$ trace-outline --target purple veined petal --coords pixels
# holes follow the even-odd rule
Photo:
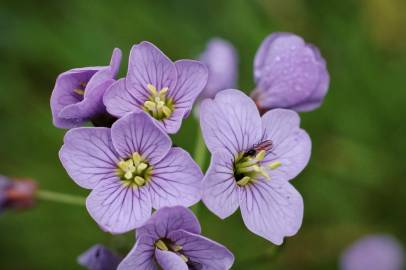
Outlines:
[[[250,231],[268,240],[277,245],[282,245],[284,236],[292,236],[296,234],[300,228],[302,223],[304,206],[302,197],[298,192],[288,181],[276,179],[271,179],[267,181],[263,180],[259,181],[254,184],[247,185],[245,188],[240,189],[240,207],[242,216],[245,224]]]
[[[273,142],[273,147],[270,154],[268,154],[263,163],[279,162],[280,166],[273,170],[269,171],[272,180],[274,178],[289,180],[297,176],[307,165],[311,154],[311,141],[309,136],[304,130],[299,128],[300,122],[299,115],[294,111],[283,109],[273,109],[275,110],[268,111],[262,118],[264,137]]]
[[[151,215],[152,208],[150,195],[146,187],[136,188],[130,186],[126,186],[118,179],[116,180],[106,181],[102,182],[93,189],[86,201],[86,206],[89,213],[102,229],[113,234],[119,234],[127,232],[143,225]]]
[[[277,33],[271,35],[265,39],[257,53],[254,63],[254,74],[257,85],[256,91],[253,94],[257,104],[261,108],[269,109],[270,108],[290,108],[304,104],[307,100],[311,101],[313,93],[317,90],[321,81],[320,66],[319,61],[313,49],[306,44],[302,38],[296,35],[288,33]]]
[[[62,164],[71,178],[81,187],[89,189],[93,188],[100,182],[102,182],[108,179],[119,179],[115,173],[119,159],[119,158],[113,147],[110,134],[110,129],[106,128],[77,128],[68,131],[64,138],[64,144],[59,152],[59,156]]]
[[[137,152],[145,158],[151,164],[157,164],[169,151],[171,147],[171,141],[168,135],[162,131],[159,127],[155,125],[151,118],[144,112],[133,112],[121,118],[114,123],[111,129],[113,145],[121,157],[131,157],[133,153]]]
[[[165,87],[168,87],[170,93],[176,87],[177,71],[175,65],[164,53],[151,43],[145,41],[133,46],[130,53],[128,71],[126,79],[126,86],[134,97],[142,102],[146,101],[150,95],[150,91],[147,87],[148,83],[154,85],[158,91]]]
[[[311,44],[306,45],[312,49],[315,55],[316,59],[318,63],[319,73],[319,79],[318,86],[312,94],[308,99],[302,102],[291,107],[293,110],[301,112],[310,111],[318,108],[321,104],[328,91],[329,86],[330,82],[330,77],[326,66],[326,62],[320,53],[319,49],[315,46]]]
[[[180,109],[175,109],[169,118],[162,120],[164,121],[159,121],[155,119],[154,120],[164,131],[170,134],[174,134],[177,133],[180,128],[182,123],[182,119],[189,113],[186,109],[182,109],[178,108]]]
[[[137,229],[137,239],[144,236],[148,236],[154,239],[158,239],[167,237],[170,232],[175,231],[181,229],[192,233],[201,234],[201,228],[199,222],[196,217],[191,210],[182,206],[175,206],[173,207],[165,207],[161,208],[155,212],[147,222],[141,227]]]
[[[176,88],[168,94],[174,99],[175,109],[183,109],[189,113],[191,110],[194,102],[198,96],[207,84],[208,76],[208,70],[206,66],[202,63],[198,61],[190,60],[181,60],[174,62],[177,69],[177,75],[178,73]]]
[[[71,104],[79,102],[83,99],[83,96],[75,93],[74,89],[78,88],[81,83],[87,83],[90,79],[96,72],[103,67],[91,67],[85,68],[73,69],[65,72],[59,75],[56,81],[55,86],[52,92],[50,103],[53,117],[53,122],[56,127],[63,128],[70,128],[80,126],[86,120],[80,119],[69,119],[61,118],[59,114],[63,108]]]
[[[367,235],[356,241],[343,252],[340,261],[340,270],[400,270],[404,269],[405,263],[405,251],[397,239],[390,235],[382,235],[379,234],[375,235]]]
[[[180,148],[175,147],[171,149],[167,155],[157,164],[152,164],[153,168],[151,179],[149,187],[151,193],[152,205],[155,209],[158,209],[165,206],[173,206],[180,205],[188,207],[198,202],[201,198],[201,185],[203,174],[199,167],[187,152]]]
[[[218,150],[222,150],[226,149],[232,156],[251,147],[258,142],[261,137],[261,120],[257,108],[252,100],[242,92],[238,90],[229,89],[219,92],[216,96],[214,100],[208,99],[204,100],[200,107],[200,123],[204,139],[208,148],[212,153]]]
[[[154,239],[148,236],[143,236],[138,238],[136,243],[130,252],[122,261],[116,270],[135,270],[133,269],[142,270],[158,270],[158,267],[154,259],[155,253]]]
[[[180,256],[173,252],[169,251],[164,251],[156,248],[155,253],[155,257],[157,262],[160,266],[162,269],[169,270],[187,270],[189,269],[187,265],[182,259]]]
[[[223,219],[229,216],[235,212],[239,205],[238,186],[234,177],[232,160],[235,158],[227,152],[223,151],[217,151],[212,154],[212,159],[209,167],[203,180],[203,196],[202,200],[208,209],[218,216]]]
[[[178,230],[170,233],[169,238],[175,242],[177,246],[178,245],[182,247],[182,252],[188,259],[188,265],[197,265],[196,269],[203,270],[226,270],[230,269],[234,262],[234,256],[226,247],[203,236],[194,234],[183,230]]]
[[[220,38],[213,38],[208,42],[207,47],[200,57],[201,61],[206,64],[209,70],[209,75],[207,85],[199,97],[200,99],[209,98],[214,98],[217,92],[226,89],[234,88],[236,86],[238,70],[238,55],[233,45],[229,42]]]
[[[106,91],[103,98],[103,102],[108,112],[113,115],[120,118],[130,112],[135,111],[140,111],[139,107],[141,106],[141,101],[137,100],[128,90],[126,84],[126,79],[122,78],[113,83]]]
[[[78,257],[78,263],[83,266],[90,270],[115,270],[120,262],[120,258],[114,253],[109,249],[102,245],[98,244],[93,246]]]

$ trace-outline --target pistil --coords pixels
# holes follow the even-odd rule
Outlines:
[[[151,94],[148,100],[144,102],[143,109],[156,119],[159,120],[165,119],[170,117],[174,110],[174,106],[172,98],[167,96],[169,89],[168,87],[164,87],[159,92],[154,85],[148,83],[147,87]]]
[[[117,167],[117,172],[124,184],[124,185],[128,186],[133,185],[131,186],[139,187],[143,186],[148,182],[152,172],[152,167],[146,161],[139,153],[135,152],[132,157],[126,160],[122,160],[118,162]]]

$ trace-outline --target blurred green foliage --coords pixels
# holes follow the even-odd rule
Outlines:
[[[303,227],[297,236],[289,238],[279,249],[245,229],[238,212],[223,222],[203,208],[200,213],[204,234],[228,246],[236,256],[235,269],[315,270],[337,268],[337,261],[343,248],[361,235],[374,232],[392,233],[406,244],[406,222],[405,209],[406,187],[405,175],[406,129],[405,122],[406,110],[405,73],[406,55],[405,14],[406,2],[399,0],[371,0],[349,1],[298,0],[270,1],[219,0],[199,1],[178,0],[132,1],[23,1],[2,1],[0,9],[0,124],[0,173],[14,176],[28,176],[38,180],[42,188],[85,196],[87,192],[73,184],[58,161],[58,152],[65,132],[52,127],[49,100],[56,76],[65,70],[76,67],[106,64],[114,47],[121,47],[126,55],[132,45],[146,39],[156,44],[173,59],[194,58],[204,47],[207,40],[216,35],[231,41],[237,48],[240,55],[240,88],[248,91],[253,87],[252,64],[255,51],[265,36],[274,31],[295,32],[319,47],[327,60],[331,78],[330,91],[323,106],[316,111],[303,114],[302,126],[310,133],[313,143],[313,154],[309,167],[293,182],[305,198],[305,215]],[[0,269],[14,270],[47,269],[80,269],[76,262],[76,256],[93,244],[101,242],[125,254],[134,242],[132,233],[117,238],[101,232],[84,208],[41,201],[35,209],[22,213],[6,213],[0,217]],[[198,131],[196,122],[191,116],[185,123],[181,132],[173,138],[175,143],[193,152],[195,135]],[[124,75],[127,60],[121,66]]]

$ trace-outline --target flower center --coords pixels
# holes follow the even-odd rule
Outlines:
[[[152,172],[152,167],[138,152],[134,152],[132,157],[126,160],[122,160],[118,162],[117,167],[117,173],[121,179],[124,185],[127,186],[141,187],[147,184],[150,179]]]
[[[77,88],[73,89],[73,93],[74,92],[79,95],[82,96],[84,95],[84,93],[87,83],[85,82],[80,82],[79,86]]]
[[[183,247],[179,245],[174,244],[170,239],[165,238],[161,238],[155,242],[155,247],[163,251],[170,251],[175,253],[179,256],[181,257],[184,262],[188,262],[188,258],[184,255],[183,256],[182,251]]]
[[[169,88],[165,87],[158,91],[154,85],[148,83],[147,87],[151,94],[148,99],[148,100],[144,102],[143,109],[147,112],[153,117],[158,120],[162,120],[170,117],[174,110],[173,99],[167,96]]]
[[[259,177],[263,177],[269,181],[270,177],[266,170],[272,170],[277,168],[283,164],[279,161],[274,161],[264,165],[263,161],[266,155],[266,150],[262,150],[258,151],[255,149],[251,149],[244,152],[239,153],[235,159],[233,166],[234,170],[234,176],[238,186],[244,186],[257,181]]]

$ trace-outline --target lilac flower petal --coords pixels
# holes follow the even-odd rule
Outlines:
[[[185,256],[189,259],[190,263],[196,263],[200,265],[199,269],[204,270],[225,270],[230,269],[233,264],[234,260],[234,256],[226,247],[203,236],[194,234],[183,230],[173,231],[168,237],[178,245],[182,247],[182,251]]]
[[[208,98],[214,98],[217,92],[225,89],[234,88],[236,85],[238,69],[238,56],[235,49],[231,43],[219,38],[215,38],[210,40],[207,46],[207,48],[201,56],[200,59],[202,62],[206,64],[209,70],[209,76],[207,84],[204,90],[201,94],[199,98],[201,99]]]
[[[86,201],[86,205],[89,213],[92,217],[100,226],[104,230],[116,234],[124,233],[134,229],[144,224],[148,219],[150,217],[152,208],[150,195],[146,187],[137,188],[129,186],[129,187],[124,186],[120,180],[108,181],[102,182],[93,189]]]
[[[120,258],[114,253],[109,249],[102,245],[98,244],[93,246],[88,250],[82,254],[78,258],[78,263],[83,266],[90,270],[115,270],[120,262]]]
[[[138,238],[135,245],[128,255],[124,258],[120,264],[117,269],[120,270],[135,270],[133,269],[142,270],[158,270],[158,266],[154,260],[155,251],[154,242],[153,238],[147,236],[143,236]]]
[[[156,248],[155,253],[155,257],[158,263],[162,269],[169,270],[187,270],[189,269],[187,265],[182,259],[180,256],[173,252],[169,251],[164,251]]]
[[[368,235],[357,241],[344,251],[340,262],[341,270],[400,270],[404,269],[405,263],[405,256],[404,249],[396,239],[389,235]]]
[[[192,60],[181,60],[174,63],[176,67],[178,75],[176,87],[174,90],[170,92],[170,96],[173,98],[176,109],[183,109],[188,112],[190,112],[192,108],[194,101],[204,88],[207,82],[208,76],[208,71],[205,65],[200,62]]]
[[[250,231],[278,245],[282,244],[284,236],[292,236],[296,234],[300,228],[303,217],[303,199],[296,189],[288,182],[284,180],[274,179],[267,180],[269,181],[264,180],[251,184],[240,190],[240,203],[241,213],[245,224]]]
[[[165,156],[169,151],[171,147],[171,141],[168,135],[162,131],[159,127],[155,125],[151,118],[144,112],[133,112],[121,118],[113,124],[111,130],[113,143],[116,150],[120,155],[122,157],[131,157],[133,153],[137,152],[143,156],[151,164],[155,164]]]
[[[162,121],[158,121],[154,119],[154,120],[161,128],[167,132],[167,133],[172,134],[176,133],[180,128],[182,123],[182,119],[189,113],[186,109],[175,109],[169,118],[165,119]]]
[[[129,112],[139,110],[140,103],[141,102],[134,98],[128,90],[126,84],[126,80],[127,79],[123,78],[118,80],[109,87],[106,91],[103,98],[103,102],[106,107],[107,111],[111,114],[117,117],[121,117],[125,115]]]
[[[272,179],[275,177],[281,177],[281,179],[290,180],[297,176],[305,167],[310,159],[311,151],[311,140],[307,133],[299,127],[300,123],[300,119],[297,113],[293,111],[284,109],[275,109],[267,112],[262,118],[263,128],[266,131],[264,136],[268,139],[272,140],[274,146],[271,152],[264,161],[264,163],[269,163],[273,161],[277,161],[281,163],[281,166],[269,172]]]
[[[227,152],[216,151],[212,156],[211,163],[203,180],[203,201],[207,208],[218,216],[223,219],[229,216],[235,212],[239,205],[238,186],[234,177],[232,161],[234,157]]]
[[[307,45],[302,38],[293,34],[285,33],[277,33],[271,35],[263,41],[259,49],[255,58],[254,69],[254,74],[257,85],[257,89],[253,94],[259,107],[262,108],[290,108],[303,109],[307,110],[318,107],[327,91],[329,79],[324,59],[321,58],[320,54],[317,54],[311,45]]]
[[[149,187],[151,192],[152,204],[155,209],[158,209],[165,206],[171,206],[182,205],[188,207],[198,202],[201,198],[201,182],[204,174],[188,153],[182,149],[177,147],[171,149],[167,155],[157,164],[153,166],[153,171]]]
[[[199,222],[191,210],[181,206],[176,206],[172,207],[165,207],[161,208],[155,212],[147,222],[141,227],[137,229],[137,240],[141,237],[148,236],[154,239],[158,239],[167,237],[170,232],[175,231],[181,229],[193,233],[200,234],[201,230]]]
[[[71,178],[81,187],[89,189],[93,188],[99,183],[109,179],[118,179],[115,172],[119,158],[113,147],[110,134],[110,129],[106,128],[76,128],[68,131],[64,138],[64,144],[59,153],[60,160]]]
[[[95,73],[103,67],[90,67],[88,68],[83,68],[73,69],[65,72],[59,75],[56,81],[54,89],[53,89],[50,102],[52,111],[53,121],[54,125],[61,128],[69,128],[76,127],[82,124],[83,120],[81,119],[69,119],[61,118],[59,115],[62,109],[68,105],[76,103],[81,101],[83,97],[74,92],[74,89],[78,87],[82,82],[88,82]]]
[[[147,87],[148,84],[152,84],[159,90],[165,87],[168,87],[170,92],[176,86],[177,71],[175,65],[165,54],[152,44],[148,42],[141,42],[141,43],[133,46],[130,53],[128,72],[126,79],[127,88],[136,99],[142,101],[146,101],[150,95],[150,91]]]
[[[214,100],[207,99],[202,102],[200,109],[200,123],[203,135],[207,146],[212,153],[219,149],[226,149],[232,156],[251,147],[259,141],[261,137],[261,120],[257,108],[252,100],[242,92],[237,90],[230,89],[219,92],[216,96]]]

